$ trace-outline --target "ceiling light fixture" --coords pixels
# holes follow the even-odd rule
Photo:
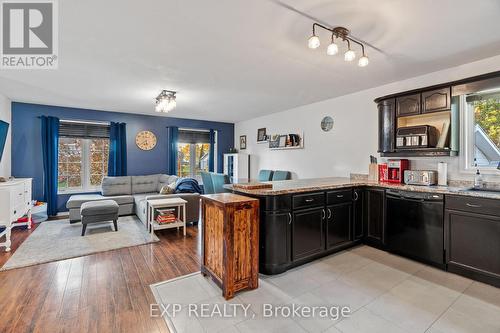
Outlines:
[[[335,35],[332,33],[331,41],[330,45],[327,48],[327,55],[335,55],[337,54],[339,50],[338,46],[335,42],[334,37],[335,39]]]
[[[176,106],[176,91],[162,90],[160,94],[156,97],[155,110],[157,112],[162,112],[167,113],[173,110]]]
[[[351,47],[351,42],[356,44],[360,46],[362,50],[362,57],[358,61],[358,66],[363,67],[367,66],[369,64],[369,60],[365,53],[365,49],[364,45],[356,40],[349,36],[350,32],[349,30],[343,27],[336,27],[332,29],[318,23],[313,23],[313,35],[309,38],[308,43],[309,48],[314,49],[319,47],[321,43],[319,38],[316,34],[316,27],[318,27],[331,32],[331,42],[328,46],[326,51],[327,55],[334,55],[338,54],[339,50],[339,45],[335,42],[335,38],[340,39],[347,43],[347,49],[344,55],[344,59],[347,63],[353,61],[356,57],[356,53]]]
[[[314,31],[313,34],[309,39],[308,42],[308,47],[311,49],[315,49],[319,47],[320,45],[320,41],[318,36],[314,35]]]

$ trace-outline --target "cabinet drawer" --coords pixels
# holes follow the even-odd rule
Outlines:
[[[317,192],[315,193],[295,195],[293,197],[293,209],[298,209],[314,207],[319,206],[323,206],[325,203],[325,199],[324,192]]]
[[[17,185],[12,187],[11,192],[10,190],[11,205],[15,206],[19,204],[20,203],[24,203],[24,197],[25,195],[24,190],[25,192],[24,186],[22,183],[21,185]]]
[[[492,215],[500,216],[500,200],[473,197],[461,196],[455,196],[451,195],[446,197],[446,209],[456,210],[476,213]]]
[[[348,202],[352,201],[352,189],[346,189],[348,190],[344,190],[332,191],[327,193],[327,203],[328,205],[341,203]]]

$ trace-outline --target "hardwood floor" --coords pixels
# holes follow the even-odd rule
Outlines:
[[[151,318],[149,314],[150,304],[156,302],[149,288],[150,284],[198,271],[200,267],[200,240],[197,226],[189,226],[187,232],[187,236],[183,238],[181,230],[171,229],[157,232],[160,242],[99,253],[92,255],[23,268],[0,272],[0,307],[1,311],[0,332],[168,332],[168,329],[162,318]],[[12,235],[12,253],[17,249],[24,239],[33,231],[14,229]],[[0,265],[4,264],[12,254],[6,253],[0,252]]]

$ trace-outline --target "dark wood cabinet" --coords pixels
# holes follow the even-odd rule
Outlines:
[[[339,204],[327,206],[326,239],[326,245],[327,249],[333,249],[340,246],[345,244],[351,241],[352,210],[352,202],[350,201]]]
[[[259,265],[260,272],[264,272],[267,274],[276,274],[284,272],[291,262],[291,243],[292,239],[291,235],[292,221],[292,215],[290,211],[268,211],[261,214],[263,216],[260,227],[260,238]]]
[[[363,210],[364,202],[364,191],[361,189],[354,189],[353,194],[353,240],[361,240],[364,236],[364,230],[363,226],[364,216],[364,208]]]
[[[325,243],[324,224],[326,217],[326,212],[324,207],[317,207],[319,208],[314,208],[298,210],[293,212],[292,221],[292,260],[295,261],[316,255],[324,251]]]
[[[393,152],[395,149],[395,138],[396,122],[395,103],[395,99],[387,99],[379,102],[377,106],[378,108],[379,135],[378,140],[378,152],[384,153],[389,152]]]
[[[421,93],[409,95],[398,97],[396,99],[396,113],[398,117],[416,115],[420,114],[421,104]]]
[[[451,196],[447,196],[446,200],[445,221],[445,242],[446,262],[448,266],[448,270],[478,280],[495,285],[500,287],[500,260],[497,255],[500,251],[500,205],[498,200]]]
[[[435,112],[446,111],[451,109],[451,86],[446,88],[439,89],[423,92],[422,93],[422,105],[421,107],[422,113],[430,113]]]
[[[366,219],[365,223],[366,227],[366,233],[365,238],[368,243],[377,246],[383,246],[385,242],[384,232],[385,234],[385,190],[381,189],[367,189],[365,193],[365,204],[366,213],[365,215]]]

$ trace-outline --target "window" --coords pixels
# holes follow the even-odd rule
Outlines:
[[[210,140],[208,131],[179,130],[178,153],[178,157],[177,172],[179,177],[189,177],[194,178],[201,182],[201,171],[209,171],[209,162]]]
[[[92,124],[90,125],[81,123],[65,121],[61,121],[58,154],[58,192],[62,193],[75,192],[85,192],[98,190],[102,182],[103,177],[107,175],[109,151],[109,138],[101,136],[109,136],[109,126]]]
[[[465,169],[474,169],[475,162],[483,170],[496,169],[500,162],[500,91],[490,90],[486,91],[467,95],[463,97],[463,107],[465,111],[463,115],[464,125],[464,140],[465,152],[464,156],[465,160]]]

